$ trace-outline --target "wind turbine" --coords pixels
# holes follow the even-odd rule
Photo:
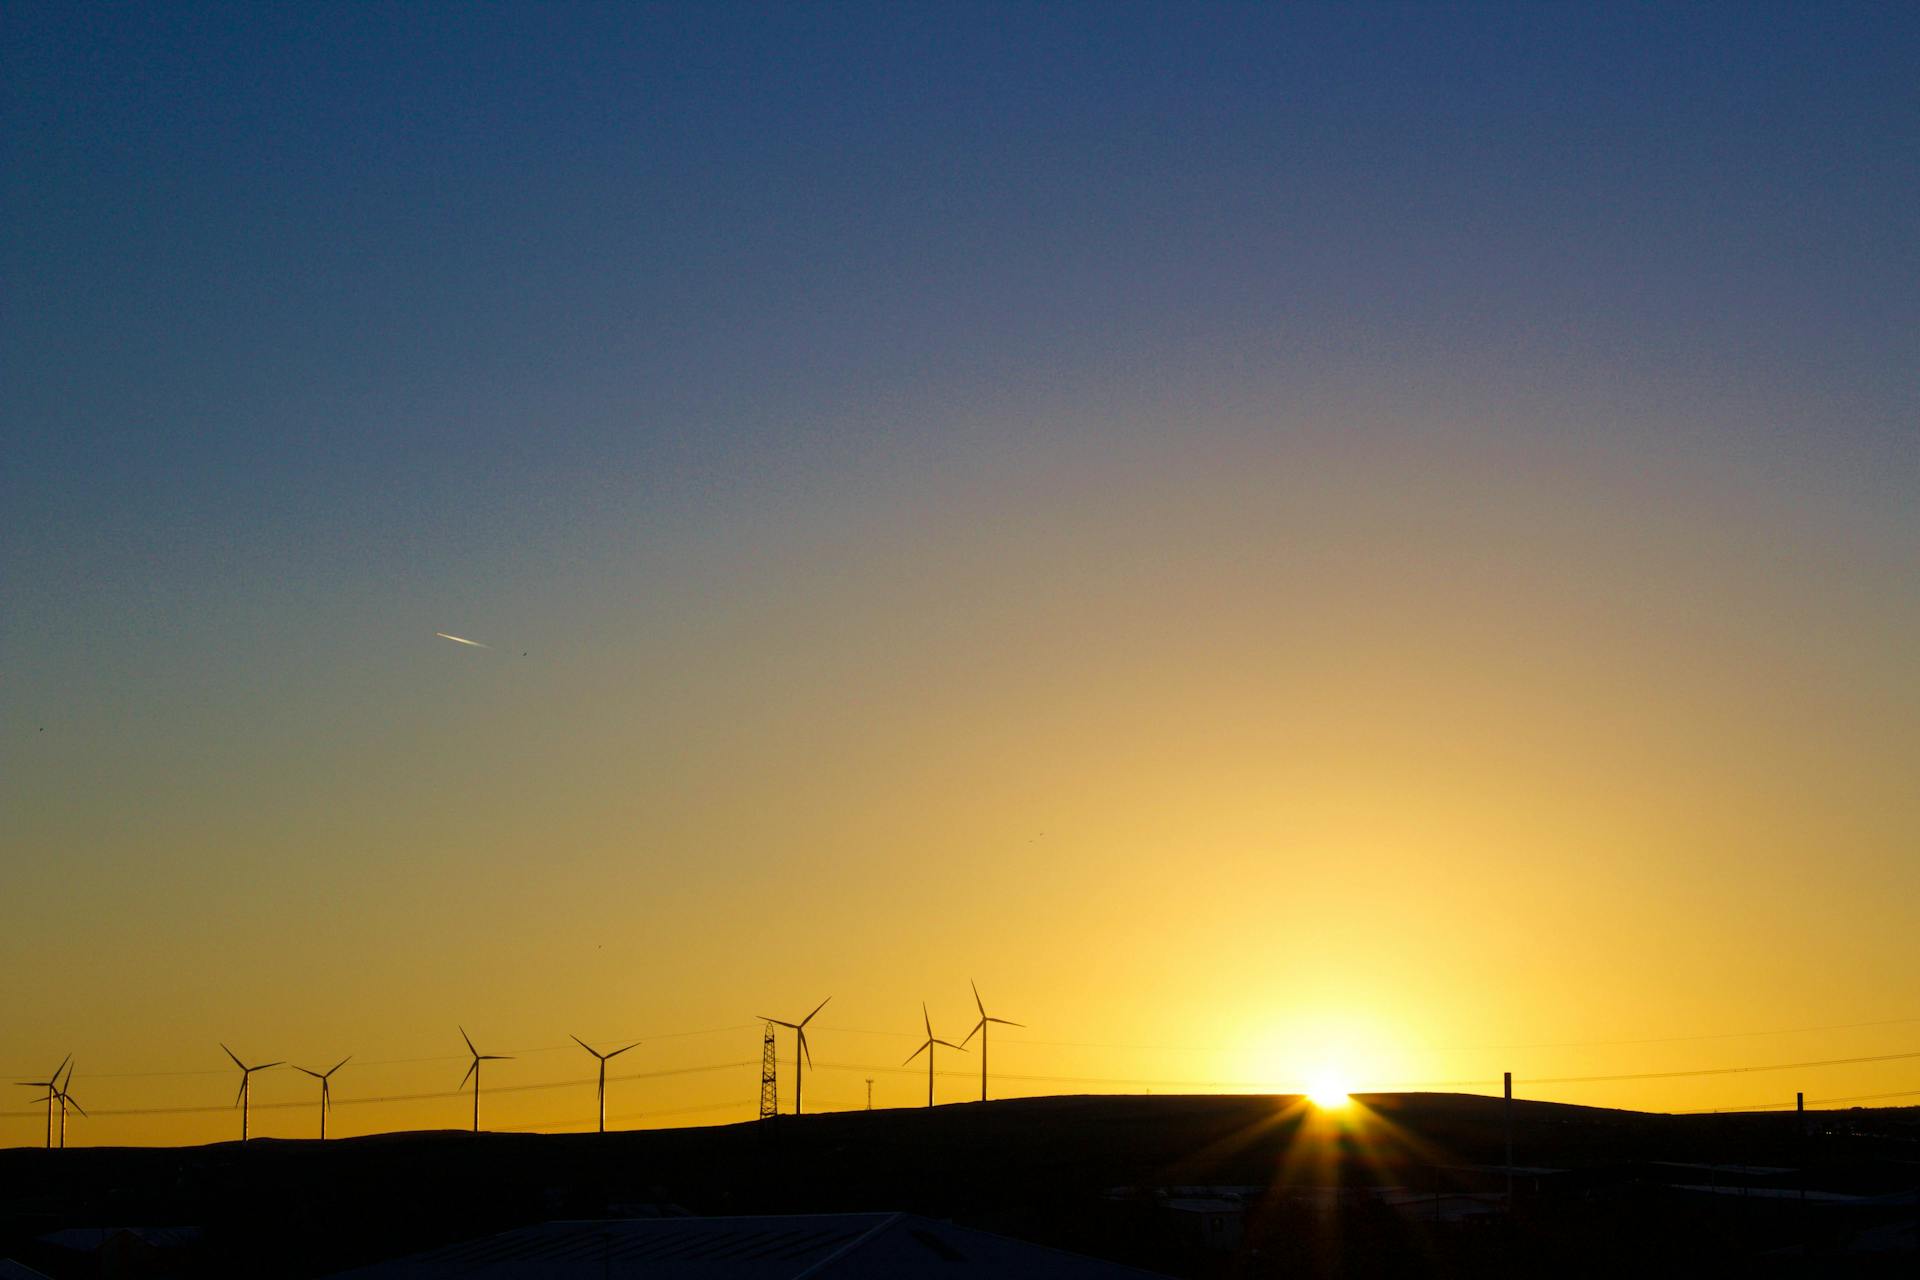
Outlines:
[[[1024,1028],[1024,1024],[988,1016],[975,983],[970,981],[980,1014],[980,1020],[962,1043],[963,1046],[971,1040],[975,1034],[979,1034],[982,1040],[981,1069],[981,1102],[987,1101],[987,1028],[990,1023]]]
[[[250,1076],[255,1071],[281,1065],[279,1061],[247,1067],[222,1041],[221,1046],[231,1059],[242,1071],[242,1079],[235,1105],[242,1110],[242,1143],[248,1141],[250,1102]]]
[[[77,1101],[72,1098],[69,1092],[75,1065],[70,1063],[67,1068],[65,1082],[56,1093],[60,1106],[59,1146],[63,1151],[67,1114],[69,1107],[83,1117],[88,1115]]]
[[[930,1109],[934,1104],[934,1058],[933,1045],[943,1045],[965,1052],[964,1047],[934,1037],[925,1003],[923,1001],[923,1021],[925,1021],[928,1037],[927,1041],[910,1055],[903,1065],[908,1064],[922,1052],[926,1052],[928,1056],[929,1081],[928,1086],[928,1105]]]
[[[326,1119],[330,1104],[330,1077],[350,1060],[351,1054],[324,1072],[319,1072],[295,1064],[295,1069],[320,1081],[320,1140],[324,1142],[326,1135]]]
[[[512,1055],[480,1055],[470,1038],[461,1026],[461,1033],[473,1058],[467,1075],[463,1077],[461,1084],[463,1088],[467,1079],[472,1078],[474,1086],[473,1121],[473,1132],[478,1133],[480,1078],[480,1062],[488,1060],[510,1060]]]
[[[576,1036],[572,1036],[583,1048],[597,1059],[599,1063],[598,1096],[599,1124],[598,1132],[605,1133],[605,1099],[606,1067],[607,1061],[637,1046],[643,1042],[634,1042],[622,1048],[604,1054],[594,1049],[583,1040]]]
[[[804,1057],[807,1065],[811,1065],[811,1056],[804,1029],[807,1024],[831,998],[831,995],[798,1023],[764,1017],[760,1020],[793,1029],[797,1032],[795,1080],[795,1114],[799,1116],[801,1109],[802,1059]]]
[[[68,1054],[46,1082],[19,1082],[21,1087],[42,1088],[49,1090],[45,1100],[48,1106],[46,1148],[52,1150],[53,1138],[53,1105],[58,1092],[61,1073],[67,1068],[72,1056]]]

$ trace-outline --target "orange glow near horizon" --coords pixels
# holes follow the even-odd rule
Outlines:
[[[1351,1087],[1346,1077],[1329,1073],[1318,1077],[1309,1083],[1306,1095],[1316,1108],[1323,1110],[1338,1110],[1351,1104]]]
[[[15,909],[0,940],[12,984],[0,1042],[0,1078],[39,1079],[69,1050],[77,1056],[70,1144],[191,1143],[238,1137],[233,1074],[220,1048],[320,1068],[354,1054],[333,1083],[329,1136],[468,1124],[460,1024],[492,1053],[480,1110],[488,1128],[590,1129],[596,1064],[568,1038],[639,1046],[608,1073],[608,1127],[736,1122],[756,1111],[761,1012],[830,1004],[809,1032],[808,1110],[841,1110],[924,1102],[925,1071],[894,1069],[923,1037],[920,1002],[955,1040],[977,1020],[970,978],[992,1012],[989,1094],[1294,1092],[1334,1070],[1342,1090],[1496,1093],[1510,1069],[1520,1096],[1663,1111],[1920,1094],[1909,919],[1915,719],[1861,695],[1812,650],[1750,639],[1743,664],[1724,659],[1727,619],[1786,606],[1777,584],[1745,575],[1749,550],[1671,536],[1674,555],[1644,562],[1629,544],[1658,534],[1657,494],[1637,532],[1583,519],[1581,494],[1466,519],[1474,477],[1400,479],[1394,504],[1362,490],[1338,504],[1252,458],[1228,475],[1165,458],[1148,481],[1092,455],[984,527],[929,482],[925,521],[878,538],[855,516],[754,524],[692,584],[500,583],[495,612],[576,619],[576,635],[530,638],[514,663],[477,663],[424,627],[398,641],[388,617],[342,613],[340,649],[378,654],[365,669],[286,670],[127,728],[110,708],[56,724],[5,760]],[[1906,598],[1862,572],[1806,585],[1861,641],[1912,626]],[[254,1077],[251,1131],[284,1138],[318,1132],[312,1081],[279,1068]],[[939,1060],[938,1101],[978,1099],[979,1062],[971,1053]],[[0,1102],[0,1144],[43,1141],[43,1112]],[[1124,522],[1083,498],[1087,489],[1156,495]],[[1251,577],[1220,555],[1241,545],[1289,548]],[[708,601],[681,614],[604,602],[661,596]],[[791,1108],[792,1041],[781,1037],[780,1093]],[[1810,881],[1806,857],[1845,841]]]

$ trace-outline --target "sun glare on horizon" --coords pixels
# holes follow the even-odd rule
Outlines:
[[[1307,1098],[1315,1107],[1324,1110],[1337,1110],[1351,1103],[1350,1086],[1343,1076],[1330,1072],[1326,1072],[1318,1075],[1311,1080],[1306,1091]]]

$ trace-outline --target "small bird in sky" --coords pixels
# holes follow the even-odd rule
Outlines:
[[[443,632],[435,632],[436,636],[463,645],[485,649],[491,649],[491,645]]]

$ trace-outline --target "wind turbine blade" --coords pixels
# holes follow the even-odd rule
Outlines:
[[[259,1065],[249,1070],[264,1070],[273,1067],[284,1065],[281,1061],[277,1061]]]
[[[479,1060],[476,1055],[475,1061],[471,1062],[468,1071],[461,1080],[459,1088],[463,1088],[469,1079],[477,1072]]]
[[[609,1059],[620,1055],[639,1045],[644,1042],[633,1042],[633,1043],[608,1053],[605,1057]]]
[[[806,1018],[802,1019],[800,1025],[803,1026],[808,1022],[833,998],[829,996],[820,1003]]]
[[[1008,1026],[1025,1028],[1025,1024],[997,1018],[989,1018],[984,1020],[987,1021]]]
[[[934,1043],[965,1052],[964,1046],[943,1040],[938,1040]]]
[[[985,1018],[985,1013],[984,1006],[977,988],[977,984],[970,979],[970,985],[976,1000],[977,1007],[982,1017]]]
[[[53,1074],[53,1078],[58,1078],[64,1068],[65,1069],[72,1060],[72,1055],[70,1054],[65,1057],[60,1065]]]
[[[294,1069],[310,1076],[324,1081],[325,1077],[323,1073],[312,1070],[296,1064]]]
[[[234,1107],[239,1107],[247,1092],[247,1077],[243,1073],[243,1080],[237,1092]]]
[[[798,1030],[801,1025],[795,1023],[783,1020],[764,1017],[760,1019],[765,1022],[770,1022],[776,1025]]]
[[[925,1002],[923,1000],[923,1018],[929,1038],[932,1038],[930,1019]]]
[[[808,1066],[812,1066],[810,1047],[802,1029],[797,1029],[799,1047],[804,1056]]]
[[[337,1063],[324,1074],[329,1076],[340,1069],[351,1059],[352,1055],[350,1054]]]
[[[87,1117],[88,1114],[80,1104],[69,1096],[64,1099],[66,1105],[71,1106],[73,1110],[83,1117]]]
[[[597,1058],[601,1058],[604,1056],[576,1035],[570,1035],[570,1038],[574,1039],[581,1047]]]
[[[459,1028],[463,1037],[471,1053],[477,1057],[478,1055],[473,1043],[462,1026]]]
[[[478,1055],[478,1060],[511,1060],[513,1055]]]
[[[221,1046],[236,1066],[245,1071],[247,1068],[228,1046],[221,1042]]]
[[[70,1059],[66,1066],[66,1076],[65,1081],[60,1085],[60,1090],[63,1094],[70,1085],[73,1076],[75,1064]]]
[[[911,1063],[920,1053],[929,1051],[931,1046],[934,1042],[930,1039],[925,1043],[913,1052],[907,1059],[903,1061],[903,1066]]]
[[[974,1036],[982,1031],[989,1019],[983,1017],[979,1023],[973,1028],[963,1040],[962,1045],[969,1043]]]

